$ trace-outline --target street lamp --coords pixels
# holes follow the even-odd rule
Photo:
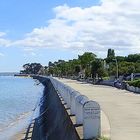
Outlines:
[[[118,80],[118,62],[116,58],[114,59],[113,59],[116,63],[116,76]]]

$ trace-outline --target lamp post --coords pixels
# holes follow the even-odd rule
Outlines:
[[[116,64],[116,76],[118,80],[118,62],[116,58],[112,60],[115,60]]]

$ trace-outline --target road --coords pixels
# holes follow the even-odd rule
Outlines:
[[[134,94],[128,91],[122,90],[117,89],[112,87],[99,85],[95,85],[79,82],[74,80],[64,79],[58,79],[62,82],[68,85],[78,91],[82,94],[87,96],[90,99],[96,101],[100,104],[102,110],[105,114],[107,117],[109,121],[111,130],[110,129],[110,134],[111,140],[140,140],[140,94]]]

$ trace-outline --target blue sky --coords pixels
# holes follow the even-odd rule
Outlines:
[[[30,0],[0,0],[0,72],[12,72],[19,71],[24,63],[38,62],[44,65],[47,65],[49,61],[57,61],[58,59],[62,59],[66,60],[76,58],[78,54],[82,54],[86,51],[91,51],[96,54],[100,57],[105,57],[107,52],[107,48],[111,48],[115,49],[116,54],[122,55],[126,55],[130,53],[140,53],[140,40],[139,38],[140,32],[138,28],[140,24],[140,12],[139,8],[140,4],[139,0],[133,0],[133,4],[131,0],[72,0]]]
[[[99,1],[97,0],[54,0],[30,0],[2,0],[0,2],[0,31],[8,32],[9,37],[15,39],[22,37],[23,37],[24,33],[31,32],[33,28],[38,27],[45,26],[47,23],[47,21],[55,16],[52,10],[55,7],[61,5],[67,4],[72,7],[73,6],[87,7],[93,5],[98,4]]]

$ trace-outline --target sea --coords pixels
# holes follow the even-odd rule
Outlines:
[[[10,140],[11,138],[12,137],[19,132],[28,125],[34,116],[35,111],[34,110],[38,105],[41,97],[43,93],[43,86],[40,84],[36,84],[36,81],[31,78],[21,77],[16,77],[8,75],[8,76],[0,74],[0,140]]]

